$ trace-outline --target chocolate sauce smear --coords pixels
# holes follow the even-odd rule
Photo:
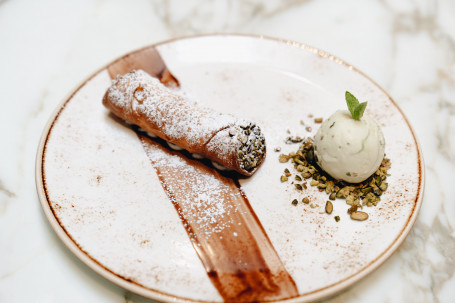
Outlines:
[[[137,133],[165,191],[179,215],[191,241],[213,284],[226,302],[253,302],[277,300],[298,296],[296,284],[286,270],[253,210],[237,179],[221,175],[218,171],[200,161],[189,158],[185,153],[173,151],[163,146],[159,140],[153,140],[141,133]],[[168,70],[155,48],[150,47],[118,60],[108,68],[111,78],[138,68],[143,69],[152,75],[158,77],[167,85],[178,86],[178,81]]]
[[[118,76],[132,71],[136,69],[141,69],[153,76],[158,78],[165,85],[169,87],[178,87],[180,82],[171,74],[157,50],[153,47],[148,47],[129,54],[119,59],[110,65],[109,65],[107,69],[112,80]]]

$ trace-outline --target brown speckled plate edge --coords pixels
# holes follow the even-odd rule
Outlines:
[[[54,231],[61,240],[75,256],[98,274],[113,283],[132,292],[154,300],[166,302],[203,302],[178,297],[164,293],[154,289],[147,288],[124,278],[114,273],[93,259],[78,246],[57,219],[49,203],[45,186],[43,180],[43,174],[44,156],[49,135],[56,120],[61,112],[74,95],[89,81],[112,64],[123,57],[147,48],[169,43],[179,40],[215,36],[213,35],[194,35],[165,41],[145,47],[127,54],[113,61],[97,71],[86,79],[60,103],[49,119],[43,131],[38,147],[35,166],[35,178],[38,196],[44,213]],[[368,265],[356,273],[338,282],[316,290],[303,294],[298,297],[279,301],[288,303],[299,302],[310,302],[320,300],[331,296],[351,286],[375,270],[389,258],[401,244],[409,233],[417,218],[422,203],[425,180],[424,162],[420,146],[412,127],[401,109],[385,90],[365,74],[346,62],[332,55],[313,47],[287,40],[262,36],[238,34],[216,34],[216,36],[242,36],[251,38],[272,40],[312,52],[319,56],[336,62],[359,74],[381,90],[390,100],[393,105],[397,108],[410,130],[417,147],[417,158],[419,175],[418,188],[413,210],[404,227],[387,249]]]

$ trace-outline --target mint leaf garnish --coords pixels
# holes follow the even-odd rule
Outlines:
[[[346,91],[345,96],[345,97],[347,104],[348,108],[351,113],[352,114],[354,110],[359,103],[359,102],[355,96],[350,93],[351,92]]]
[[[350,92],[346,91],[345,96],[346,102],[353,119],[358,120],[363,117],[363,115],[367,105],[367,102],[365,102],[359,103],[358,99],[353,95]]]
[[[367,102],[363,102],[358,105],[357,106],[354,110],[354,113],[352,113],[353,118],[356,120],[360,120],[362,118],[367,105]]]

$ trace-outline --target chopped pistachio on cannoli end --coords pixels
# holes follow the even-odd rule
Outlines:
[[[265,139],[260,127],[251,122],[246,124],[240,125],[237,135],[238,141],[240,143],[238,149],[238,160],[241,168],[247,171],[250,171],[260,165],[265,154],[266,149],[265,146]]]

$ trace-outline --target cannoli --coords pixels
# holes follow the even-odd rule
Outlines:
[[[103,104],[114,114],[127,122],[134,124],[151,134],[157,136],[194,154],[198,154],[215,162],[229,169],[234,170],[246,176],[251,176],[263,161],[266,152],[265,139],[259,127],[255,123],[226,114],[219,113],[211,109],[203,107],[182,94],[163,85],[160,81],[141,70],[134,71],[117,77],[104,95]]]

